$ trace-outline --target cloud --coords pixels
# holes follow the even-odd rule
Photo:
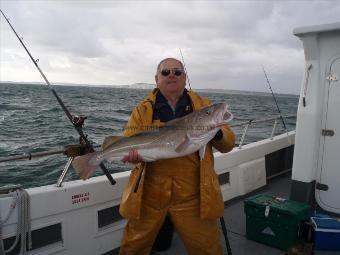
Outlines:
[[[264,65],[277,92],[298,93],[304,66],[304,57],[301,43],[292,33],[294,27],[339,21],[340,3],[331,1],[94,1],[1,1],[1,8],[9,17],[20,35],[24,35],[24,41],[35,56],[40,59],[40,66],[54,82],[63,82],[97,84],[125,84],[141,82],[153,83],[156,65],[162,58],[170,56],[180,58],[179,49],[181,47],[187,67],[192,87],[197,88],[209,87],[246,90],[267,91],[261,65]],[[41,81],[34,68],[25,57],[25,53],[6,23],[1,19],[0,49],[1,80],[28,81],[34,80]]]

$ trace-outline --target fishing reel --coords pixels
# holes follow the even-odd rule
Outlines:
[[[87,118],[88,117],[80,115],[78,116],[79,115],[76,115],[72,116],[72,122],[75,126],[80,127],[82,127],[84,123]]]

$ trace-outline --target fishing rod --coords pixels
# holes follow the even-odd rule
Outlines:
[[[19,155],[11,156],[0,158],[0,163],[17,160],[26,159],[30,160],[33,158],[46,156],[58,154],[64,153],[64,150],[51,150],[49,151],[37,153],[24,153],[23,155]]]
[[[288,131],[283,117],[281,113],[281,111],[278,104],[277,100],[273,91],[270,83],[266,72],[263,65],[261,65],[268,85],[271,92],[273,98],[276,105],[277,110],[279,114],[279,118],[281,119],[284,129],[287,134],[288,135]],[[289,142],[290,144],[291,142],[289,136],[288,137],[287,135]]]
[[[31,160],[33,158],[43,157],[52,155],[61,154],[65,155],[68,157],[74,157],[78,155],[82,155],[85,154],[86,150],[86,146],[85,145],[77,144],[71,144],[73,145],[68,145],[64,146],[64,149],[49,150],[47,151],[32,153],[31,152],[25,153],[19,155],[15,155],[4,157],[0,157],[0,163],[18,160],[25,159]],[[94,149],[95,148],[101,147],[101,145],[94,145]]]
[[[191,91],[191,86],[189,77],[187,71],[185,62],[183,56],[181,49],[179,48],[180,53],[182,60],[184,69],[188,82],[188,84]]]
[[[79,116],[72,116],[71,114],[64,104],[61,99],[53,88],[45,75],[41,69],[38,64],[39,59],[34,59],[30,52],[27,48],[22,40],[17,33],[7,17],[5,15],[1,9],[0,10],[0,11],[3,16],[11,28],[17,38],[34,64],[45,81],[48,87],[53,94],[56,98],[59,104],[70,121],[71,122],[78,133],[80,137],[80,143],[85,145],[88,150],[88,152],[93,152],[95,151],[90,141],[88,140],[87,135],[85,135],[82,129],[82,125],[83,125],[86,118],[87,117]],[[112,177],[107,169],[103,163],[101,163],[100,166],[103,172],[107,177],[113,186],[116,182]]]

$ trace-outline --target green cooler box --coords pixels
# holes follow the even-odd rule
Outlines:
[[[287,250],[292,246],[293,246],[297,239],[301,221],[307,218],[310,208],[307,204],[289,200],[265,194],[259,194],[246,199],[244,202],[244,209],[246,216],[246,235],[248,239],[260,242],[283,250]]]

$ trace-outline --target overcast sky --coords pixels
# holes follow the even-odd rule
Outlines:
[[[261,66],[265,67],[274,92],[299,94],[304,65],[304,57],[301,41],[291,33],[295,27],[336,22],[340,22],[340,1],[269,1],[115,1],[111,0],[101,1],[59,1],[55,0],[33,1],[0,0],[0,6],[24,41],[34,57],[39,59],[39,65],[51,82],[61,82],[100,85],[143,83],[154,83],[155,70],[159,61],[167,56],[182,59],[178,48],[182,50],[192,88],[214,88],[269,92]],[[0,81],[43,81],[38,72],[3,17],[1,17],[0,34]]]

